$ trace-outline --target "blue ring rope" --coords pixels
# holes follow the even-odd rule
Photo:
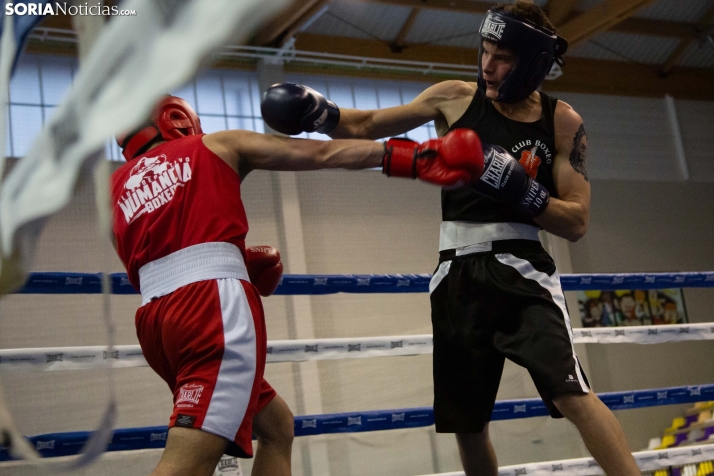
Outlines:
[[[386,410],[303,416],[295,417],[295,436],[305,436],[325,434],[391,430],[431,426],[434,422],[433,409],[428,407],[406,409]],[[612,410],[622,410],[714,400],[714,384],[707,385],[675,387],[624,392],[616,392],[599,394],[600,399]],[[164,447],[168,430],[166,426],[148,427],[116,430],[107,451],[123,451]],[[67,456],[77,454],[89,437],[89,432],[49,433],[28,438],[44,457]],[[492,416],[493,421],[548,416],[548,411],[541,399],[535,399],[509,400],[496,402]],[[0,448],[0,461],[10,461],[8,453]]]
[[[277,295],[320,295],[340,293],[426,293],[432,275],[295,275],[285,274],[275,293]],[[587,290],[655,289],[694,287],[714,287],[714,272],[689,272],[685,273],[589,274],[561,275],[562,288],[566,291]],[[31,273],[25,285],[17,292],[21,294],[101,294],[101,273],[43,273]],[[137,293],[130,283],[125,273],[111,273],[112,294],[124,295]]]

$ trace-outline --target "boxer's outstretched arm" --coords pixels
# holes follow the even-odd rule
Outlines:
[[[588,227],[590,204],[590,186],[588,179],[586,166],[587,150],[587,138],[582,119],[569,105],[559,102],[555,117],[556,129],[556,144],[557,150],[553,170],[554,182],[559,198],[551,197],[549,204],[542,214],[534,219],[542,228],[549,232],[572,241],[576,241],[583,237]]]
[[[384,144],[361,140],[344,140],[322,141],[288,138],[262,134],[247,131],[231,130],[209,134],[203,137],[204,144],[243,176],[252,170],[260,169],[265,170],[300,171],[330,168],[359,169],[381,167],[384,154]]]
[[[446,123],[444,110],[450,107],[453,102],[462,100],[464,96],[473,97],[473,90],[466,83],[459,81],[445,81],[436,84],[426,89],[411,102],[405,105],[389,108],[373,110],[341,109],[340,120],[336,128],[328,134],[334,138],[355,138],[376,139],[404,134],[431,121]]]
[[[296,135],[302,132],[318,132],[327,134],[333,138],[348,138],[375,139],[401,135],[433,120],[436,122],[439,135],[443,136],[448,128],[445,111],[449,110],[452,116],[455,103],[462,103],[464,98],[472,99],[474,91],[468,84],[460,81],[444,81],[428,88],[407,105],[375,110],[340,109],[339,105],[327,100],[321,93],[306,86],[289,83],[282,83],[271,86],[265,94],[261,102],[261,113],[266,123],[275,130],[288,135]]]

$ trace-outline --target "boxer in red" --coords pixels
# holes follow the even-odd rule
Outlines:
[[[118,140],[127,162],[112,175],[115,245],[133,286],[142,293],[142,305],[136,313],[137,336],[149,365],[165,380],[175,395],[166,448],[153,475],[211,475],[223,453],[240,457],[252,457],[251,437],[254,432],[259,440],[252,475],[289,475],[294,420],[286,404],[263,378],[267,340],[260,294],[268,295],[276,288],[280,275],[279,255],[269,248],[246,250],[245,241],[248,225],[240,194],[241,181],[254,169],[299,171],[326,168],[362,169],[381,166],[386,175],[415,178],[443,186],[460,185],[478,179],[484,170],[481,144],[474,131],[462,130],[422,144],[395,138],[384,144],[363,140],[314,141],[284,138],[236,130],[203,135],[198,116],[184,100],[170,96],[159,102],[146,123]]]

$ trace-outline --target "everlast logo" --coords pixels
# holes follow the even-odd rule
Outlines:
[[[635,396],[633,395],[625,395],[623,398],[623,403],[635,403]]]
[[[658,459],[668,459],[668,453],[659,453],[658,455]]]
[[[505,154],[497,152],[497,149],[492,148],[487,158],[488,164],[488,169],[483,174],[480,179],[480,180],[495,188],[500,189],[502,177],[508,163],[507,157]]]
[[[625,336],[625,331],[623,330],[616,330],[615,333],[616,336]]]
[[[403,341],[398,341],[394,342],[391,342],[391,349],[398,348],[403,348]]]
[[[318,345],[305,345],[305,353],[312,352],[318,353]]]
[[[680,335],[681,334],[689,333],[690,329],[688,328],[680,328],[679,331]]]
[[[64,361],[63,360],[63,353],[58,353],[60,354],[47,354],[46,357],[46,362]]]
[[[267,347],[266,352],[268,354],[272,354],[273,352],[273,348],[274,347],[271,346]]]
[[[514,413],[518,413],[521,412],[525,413],[526,411],[526,406],[525,404],[523,405],[514,405]]]
[[[499,40],[501,40],[503,34],[506,26],[505,22],[500,21],[496,18],[489,15],[485,20],[481,30],[481,35],[488,37],[493,37]]]
[[[239,464],[237,460],[237,458],[222,458],[219,462],[218,467],[219,471],[236,468],[237,470]]]
[[[583,331],[582,334],[583,337],[592,337],[592,332],[590,331]]]
[[[656,329],[648,329],[648,335],[656,335],[658,334],[658,330]]]
[[[82,285],[83,278],[81,277],[71,278],[73,277],[66,277],[65,284],[66,285]]]
[[[666,399],[667,397],[667,391],[663,391],[659,392],[658,390],[657,395],[657,399]]]
[[[302,428],[315,428],[315,430],[317,425],[317,421],[316,419],[313,419],[309,420],[302,420]]]
[[[55,447],[55,440],[50,440],[52,441],[37,441],[36,448],[38,451],[41,450],[49,449],[53,450]]]
[[[112,359],[119,359],[119,351],[112,351],[110,356],[110,353],[104,350],[103,355],[104,360],[111,358]]]
[[[351,425],[362,425],[361,416],[357,416],[359,417],[348,417],[348,426]]]
[[[701,449],[696,449],[692,450],[692,456],[702,455],[702,453]]]
[[[167,438],[167,432],[162,432],[164,433],[151,433],[150,436],[150,440],[151,442],[156,441],[165,441]]]
[[[561,464],[554,465],[556,464],[552,465],[552,471],[563,471],[563,465]]]
[[[516,469],[514,474],[516,475],[514,476],[525,475],[527,474],[527,470],[524,468],[520,469]]]
[[[396,414],[392,414],[392,422],[401,421],[405,421],[405,413],[400,413]]]
[[[186,403],[199,404],[200,399],[204,386],[200,385],[192,384],[186,384],[179,389],[180,393],[176,403]]]
[[[348,347],[348,352],[357,351],[361,351],[361,344],[349,344]]]

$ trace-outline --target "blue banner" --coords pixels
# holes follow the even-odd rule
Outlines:
[[[430,406],[406,409],[385,410],[318,415],[299,416],[294,419],[295,436],[308,436],[324,434],[363,432],[424,427],[434,425],[433,410]],[[620,410],[706,401],[714,401],[714,384],[709,385],[689,386],[598,394],[600,398],[611,410]],[[168,430],[166,426],[115,430],[107,451],[122,451],[164,447]],[[77,454],[89,436],[89,432],[50,433],[28,438],[44,457],[64,456]],[[500,401],[496,402],[492,416],[492,421],[547,416],[548,411],[544,403],[539,399],[525,399]],[[0,462],[11,459],[5,450],[0,450]]]
[[[295,275],[285,274],[275,293],[277,295],[322,295],[340,293],[426,293],[432,275]],[[588,290],[661,289],[691,287],[714,287],[714,272],[690,273],[618,274],[577,274],[560,276],[563,291]],[[23,294],[101,294],[101,273],[42,273],[31,273],[25,285],[17,292]],[[129,281],[125,273],[110,274],[112,295],[138,294]]]

